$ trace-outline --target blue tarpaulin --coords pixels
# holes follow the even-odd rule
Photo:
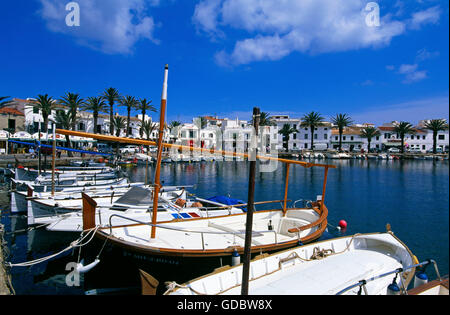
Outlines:
[[[74,149],[70,148],[60,147],[56,146],[57,150],[74,152],[87,154],[96,155],[109,156],[113,154],[90,151]],[[32,143],[24,142],[13,140],[8,140],[9,142],[19,144],[31,146],[35,147],[52,148],[54,147],[52,145],[48,145],[40,144],[38,140],[36,143]]]
[[[245,202],[241,200],[236,199],[225,196],[217,196],[207,199],[207,200],[216,202],[227,205],[232,205],[245,204]],[[244,207],[237,207],[240,208],[246,212],[248,208]]]

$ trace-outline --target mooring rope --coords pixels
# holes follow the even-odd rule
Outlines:
[[[62,250],[58,252],[51,255],[26,262],[13,264],[10,262],[6,263],[7,266],[12,268],[13,267],[27,267],[44,262],[58,256],[63,253],[68,251],[74,248],[81,247],[85,246],[91,242],[100,226],[97,226],[97,227],[87,230],[87,232],[84,236],[82,235],[81,234],[80,238],[72,242],[69,246]],[[82,242],[90,236],[89,240],[84,243]]]

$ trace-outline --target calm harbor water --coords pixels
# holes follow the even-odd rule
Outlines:
[[[326,160],[338,167],[329,171],[326,198],[329,214],[330,233],[337,236],[341,234],[333,228],[342,218],[349,223],[345,235],[359,233],[384,232],[386,224],[390,224],[395,234],[407,245],[420,261],[430,258],[436,260],[441,274],[448,274],[449,260],[449,170],[448,161],[396,161]],[[247,200],[248,171],[248,162],[203,162],[201,163],[182,163],[162,165],[162,179],[165,185],[194,185],[189,191],[200,197],[207,198],[219,195],[229,195],[234,198]],[[80,286],[68,287],[65,280],[69,271],[65,270],[67,263],[78,260],[75,252],[75,257],[70,253],[44,263],[27,268],[17,267],[11,270],[13,285],[17,294],[84,294],[85,288],[82,277]],[[5,235],[10,253],[9,261],[16,263],[43,257],[67,247],[77,236],[51,233],[41,229]],[[289,191],[288,198],[294,201],[300,199],[315,200],[316,196],[321,194],[324,171],[320,168],[305,169],[300,166],[293,166],[290,171]],[[255,201],[276,200],[283,199],[284,189],[285,166],[280,164],[275,172],[267,173],[257,173],[255,195]],[[2,215],[2,221],[8,232],[26,229],[26,218]],[[125,168],[131,180],[136,182],[145,180],[145,167]],[[7,210],[9,206],[7,194],[3,193],[0,200],[2,208]],[[150,179],[153,175],[154,168],[149,166]],[[102,262],[95,269],[102,270]]]

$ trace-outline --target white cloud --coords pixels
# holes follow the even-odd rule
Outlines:
[[[427,23],[436,23],[440,13],[439,7],[434,7],[424,11],[416,12],[411,18],[402,20],[394,20],[392,14],[381,14],[381,27],[369,27],[366,23],[366,0],[216,0],[201,0],[196,7],[193,20],[198,29],[209,34],[222,34],[233,30],[248,37],[235,42],[233,50],[229,52],[223,50],[217,53],[216,60],[220,65],[239,65],[264,60],[278,60],[294,52],[317,54],[331,52],[354,50],[364,48],[377,48],[389,45],[393,38],[402,34],[409,28],[416,29]]]
[[[420,29],[423,25],[428,24],[437,24],[439,21],[441,13],[441,10],[439,6],[434,6],[422,11],[417,12],[413,14],[411,19],[409,23],[409,27],[412,29]]]
[[[48,29],[54,32],[71,35],[81,45],[110,54],[128,54],[132,52],[134,46],[140,39],[146,39],[158,44],[158,40],[154,38],[154,31],[157,26],[152,17],[147,15],[148,8],[159,4],[160,0],[129,0],[125,1],[119,0],[76,0],[80,8],[80,26],[76,27],[68,27],[65,22],[66,15],[70,12],[65,10],[65,6],[70,1],[62,0],[40,0],[42,8],[39,12],[41,16],[45,21]]]

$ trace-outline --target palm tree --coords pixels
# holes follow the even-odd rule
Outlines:
[[[121,97],[117,89],[111,87],[111,88],[106,89],[102,94],[103,99],[109,103],[110,108],[109,112],[110,116],[110,134],[114,136],[114,127],[113,123],[114,111],[114,105],[115,103],[120,101]]]
[[[84,110],[92,111],[93,112],[94,132],[96,135],[97,131],[97,127],[98,117],[99,113],[103,112],[107,112],[107,106],[103,98],[101,97],[88,97],[87,102],[83,107]]]
[[[339,151],[342,151],[342,137],[344,130],[344,128],[350,126],[352,123],[352,121],[350,117],[346,114],[337,114],[336,116],[331,118],[332,123],[336,125],[338,127],[339,133]]]
[[[64,112],[66,111],[57,111],[55,118],[55,121],[58,126],[63,129],[69,130],[71,127],[73,122],[73,118],[71,113],[69,112],[71,111]],[[69,135],[66,135],[66,147],[71,149],[71,145]],[[68,150],[68,156],[70,157],[72,156],[72,152]],[[76,121],[76,116],[75,118],[75,123]]]
[[[145,116],[147,111],[156,112],[157,112],[156,108],[152,105],[151,106],[152,101],[147,101],[147,99],[143,98],[145,99],[141,99],[137,105],[136,109],[141,110],[142,118],[140,133],[140,137],[143,138],[143,134],[144,132],[143,128],[145,121]]]
[[[125,128],[126,126],[125,122],[125,118],[117,115],[113,117],[112,123],[115,129],[116,137],[119,137],[120,135],[121,130]]]
[[[433,154],[437,154],[437,140],[438,132],[440,131],[444,131],[450,128],[449,127],[449,126],[444,119],[437,119],[428,121],[424,124],[425,128],[425,129],[433,131]]]
[[[288,150],[288,143],[290,135],[290,134],[295,133],[299,132],[298,131],[297,129],[293,128],[288,124],[284,124],[282,128],[278,133],[282,135],[283,135],[283,146],[287,152]]]
[[[68,110],[70,114],[71,122],[69,129],[74,130],[75,130],[76,122],[75,123],[77,113],[78,111],[85,103],[83,98],[81,98],[79,94],[67,92],[59,101],[60,104],[65,106],[68,107]]]
[[[53,100],[53,98],[48,96],[48,94],[42,95],[38,94],[36,101],[33,106],[39,110],[41,111],[44,125],[42,131],[46,133],[48,130],[48,124],[49,118],[48,118],[51,113],[51,111],[55,106],[55,100]]]
[[[369,126],[370,127],[365,127],[365,128],[361,130],[361,137],[366,138],[367,138],[368,144],[368,152],[370,152],[370,148],[371,142],[374,137],[380,136],[380,131],[377,129],[373,127]]]
[[[404,153],[404,141],[406,134],[414,134],[415,132],[415,130],[412,125],[408,122],[400,122],[400,123],[395,125],[394,131],[398,134],[401,140],[401,153]]]
[[[266,112],[262,112],[261,111],[260,116],[259,126],[276,126],[276,124],[270,116],[270,114]],[[250,122],[251,125],[253,125],[253,118]]]
[[[314,146],[313,147],[314,141],[314,134],[315,128],[322,126],[323,126],[323,124],[324,118],[319,114],[321,113],[311,112],[311,113],[304,115],[301,119],[301,126],[304,127],[310,128],[311,132],[311,150],[313,150]]]
[[[127,96],[122,98],[119,104],[119,106],[122,106],[127,108],[127,122],[126,133],[126,137],[128,137],[130,133],[130,121],[131,109],[135,109],[137,106],[138,102],[135,97],[131,96]]]
[[[157,129],[157,124],[153,123],[150,121],[144,121],[142,128],[144,133],[146,134],[146,139],[149,140],[150,140],[152,132]]]
[[[0,108],[2,108],[9,105],[13,103],[13,101],[11,100],[5,100],[9,98],[9,96],[5,96],[7,97],[0,97]]]

